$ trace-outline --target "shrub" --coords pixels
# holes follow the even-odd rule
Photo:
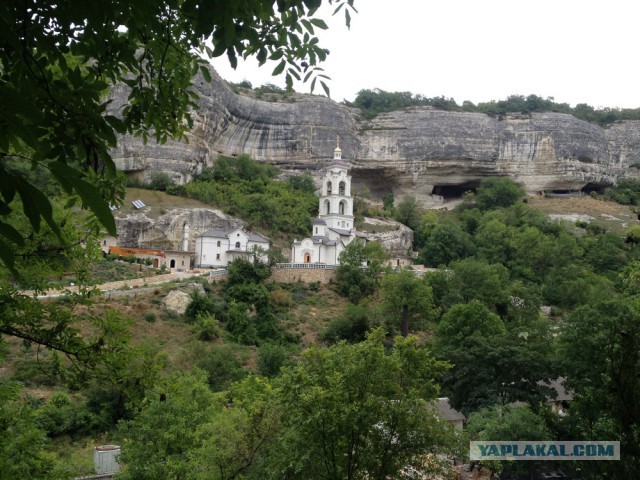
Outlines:
[[[237,349],[231,346],[216,346],[203,354],[197,363],[197,367],[202,369],[208,374],[208,383],[213,391],[221,391],[226,389],[232,383],[240,380],[247,374],[242,367],[242,363]]]
[[[200,295],[196,289],[191,294],[191,300],[185,311],[185,318],[187,322],[191,323],[196,321],[198,315],[216,314],[217,307],[212,298],[206,295]]]
[[[322,334],[322,339],[327,342],[334,343],[341,340],[345,340],[351,343],[355,343],[363,341],[370,326],[367,310],[365,306],[361,305],[349,304],[345,313],[341,316],[331,321],[328,328]]]
[[[213,314],[198,314],[195,323],[195,330],[196,338],[203,341],[210,341],[221,337],[223,332],[219,322]]]
[[[156,320],[156,314],[153,312],[146,312],[144,316],[144,320],[150,323],[154,323]]]
[[[288,359],[289,355],[287,348],[281,345],[269,343],[264,343],[258,350],[258,356],[257,360],[258,372],[261,375],[271,377],[277,376],[279,373],[281,368]]]
[[[151,174],[151,178],[148,185],[150,189],[162,191],[166,191],[168,187],[174,184],[173,180],[171,178],[167,173],[163,172],[154,172]]]
[[[269,293],[271,304],[281,307],[291,307],[292,303],[292,296],[290,292],[281,288],[277,288]]]

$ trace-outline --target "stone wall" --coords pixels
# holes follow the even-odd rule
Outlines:
[[[267,280],[267,282],[276,283],[294,283],[300,281],[304,283],[309,283],[318,282],[322,284],[326,284],[335,280],[335,270],[331,269],[286,269],[272,269],[271,275]]]

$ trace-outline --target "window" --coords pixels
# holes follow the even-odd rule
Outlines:
[[[106,246],[107,244],[106,240],[107,239],[103,240],[103,246]]]
[[[220,254],[217,254],[216,256],[216,260],[220,260]]]
[[[345,182],[343,181],[342,180],[339,184],[339,194],[341,195],[345,195]]]
[[[328,200],[325,202],[326,212],[327,215],[330,214],[330,203]]]
[[[221,241],[217,241],[217,247],[220,247],[221,245]]]
[[[339,213],[340,215],[344,215],[344,202],[340,202],[339,207]]]
[[[327,194],[330,195],[332,194],[332,184],[329,180],[329,182],[327,182]]]
[[[315,233],[318,234],[318,227],[315,228]]]
[[[175,268],[175,259],[172,259],[170,262],[170,268]]]
[[[241,246],[240,242],[236,242],[235,247],[236,249],[240,249],[241,247]]]

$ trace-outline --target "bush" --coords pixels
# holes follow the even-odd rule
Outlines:
[[[171,178],[167,173],[163,172],[152,172],[151,177],[148,187],[153,190],[166,191],[168,187],[174,184],[173,180]]]
[[[213,314],[198,314],[195,323],[195,334],[198,339],[204,341],[210,341],[221,337],[223,332],[219,322]]]
[[[257,358],[258,373],[264,376],[273,377],[278,375],[281,368],[289,358],[288,350],[285,346],[269,343],[264,343],[258,350],[258,360]]]
[[[194,323],[199,315],[215,314],[217,312],[218,308],[212,298],[206,295],[200,295],[196,289],[191,294],[191,300],[185,311],[185,318],[188,323]]]
[[[156,320],[156,314],[153,312],[146,312],[143,319],[149,323],[154,323]]]
[[[515,204],[518,200],[524,196],[524,190],[517,185],[513,180],[505,177],[492,177],[483,180],[477,190],[475,197],[476,205],[482,210],[489,210],[495,208],[505,208]]]
[[[67,434],[83,434],[91,431],[93,423],[93,418],[86,406],[77,402],[72,402],[68,395],[62,392],[56,392],[51,397],[38,411],[39,413],[38,422],[43,429],[52,437]]]
[[[276,306],[289,308],[292,304],[292,296],[290,292],[281,288],[277,288],[271,291],[269,295],[271,303]]]
[[[330,343],[335,343],[341,340],[345,340],[350,343],[357,343],[363,341],[370,326],[367,310],[366,306],[353,304],[349,303],[346,312],[341,316],[331,321],[328,328],[322,334],[322,339]]]
[[[202,369],[208,374],[208,383],[213,391],[220,391],[224,390],[232,383],[240,380],[247,375],[242,367],[242,363],[238,352],[233,346],[217,346],[212,348],[207,352],[203,354],[197,363],[197,367]]]

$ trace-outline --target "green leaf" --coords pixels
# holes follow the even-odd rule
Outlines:
[[[310,21],[312,24],[319,28],[324,30],[328,29],[328,27],[324,20],[316,18],[312,18]]]
[[[273,69],[272,75],[275,76],[279,75],[283,72],[286,65],[286,61],[284,60],[282,60],[274,70]]]
[[[24,240],[22,236],[12,225],[2,222],[0,222],[0,235],[6,238],[16,244],[16,245],[21,246],[24,244]]]
[[[83,180],[77,178],[72,180],[74,188],[78,193],[83,201],[93,213],[103,226],[104,226],[108,233],[114,236],[117,235],[116,225],[111,211],[107,203],[100,195],[95,186]]]
[[[330,90],[329,88],[324,81],[320,81],[320,83],[325,92],[328,98],[329,97],[330,99]]]
[[[206,82],[211,82],[212,80],[211,74],[207,66],[203,65],[200,66],[200,71],[201,71],[204,77]]]
[[[297,72],[293,68],[289,68],[288,71],[289,73],[299,81],[301,80],[301,78]]]
[[[306,19],[302,19],[301,22],[305,27],[309,33],[314,34],[314,30],[312,25],[310,21]]]
[[[15,255],[13,249],[8,245],[4,241],[0,240],[0,259],[10,271],[14,276],[18,277],[19,275],[14,266],[15,264]]]
[[[284,55],[284,51],[282,50],[276,50],[269,56],[270,60],[279,60]]]

